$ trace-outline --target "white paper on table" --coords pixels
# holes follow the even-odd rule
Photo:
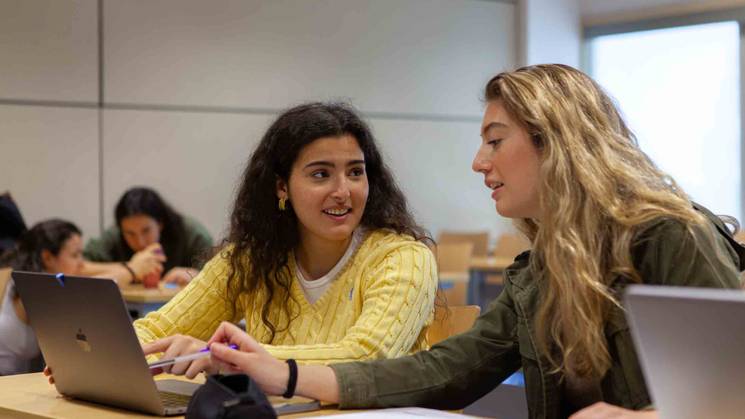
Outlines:
[[[378,409],[360,412],[323,416],[316,416],[320,418],[349,419],[414,419],[426,417],[433,418],[465,418],[470,416],[432,409],[412,407],[400,408]]]

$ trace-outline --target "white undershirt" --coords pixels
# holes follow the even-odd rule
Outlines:
[[[35,335],[31,327],[21,321],[16,315],[11,296],[13,293],[14,284],[10,282],[7,287],[0,309],[0,375],[8,375],[29,372],[30,360],[38,356],[40,352]]]
[[[364,235],[362,228],[357,228],[353,234],[349,245],[344,254],[332,269],[328,273],[317,279],[313,280],[307,280],[301,270],[297,261],[295,259],[296,275],[307,300],[312,306],[325,292],[328,289],[359,246]]]

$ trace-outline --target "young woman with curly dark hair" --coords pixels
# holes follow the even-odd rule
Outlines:
[[[222,321],[237,322],[245,317],[246,329],[278,358],[294,358],[300,362],[325,364],[337,361],[397,357],[426,347],[424,328],[431,318],[437,285],[435,259],[423,240],[429,239],[410,214],[404,197],[382,159],[370,130],[350,106],[334,103],[308,103],[286,110],[269,128],[248,162],[232,211],[230,231],[223,247],[188,287],[163,308],[135,322],[135,328],[147,354],[162,352],[168,357],[199,351]],[[174,365],[171,372],[192,376],[208,367],[209,359]]]

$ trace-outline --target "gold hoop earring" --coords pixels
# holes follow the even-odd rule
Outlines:
[[[279,199],[278,207],[280,211],[285,211],[286,209],[286,204],[287,198],[285,197]]]

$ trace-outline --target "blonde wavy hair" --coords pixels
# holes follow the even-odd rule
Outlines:
[[[604,331],[604,323],[612,307],[620,304],[608,286],[620,276],[632,282],[642,282],[632,263],[630,247],[642,227],[662,217],[681,221],[688,228],[705,223],[704,217],[694,210],[691,202],[670,176],[660,171],[642,151],[611,100],[593,80],[583,73],[569,66],[554,64],[530,66],[499,74],[489,81],[485,90],[486,102],[500,101],[511,116],[523,124],[541,153],[539,196],[543,218],[518,220],[516,224],[532,241],[531,267],[541,279],[541,303],[535,322],[539,352],[547,358],[557,372],[582,377],[602,377],[611,364]]]

